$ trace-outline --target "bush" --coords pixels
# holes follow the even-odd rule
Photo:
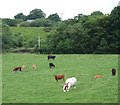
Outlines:
[[[30,26],[30,22],[25,21],[20,23],[20,27],[29,27]]]

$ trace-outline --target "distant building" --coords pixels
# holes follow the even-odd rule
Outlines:
[[[27,20],[27,22],[32,22],[36,20],[34,20]]]
[[[120,0],[118,3],[118,6],[120,6]]]

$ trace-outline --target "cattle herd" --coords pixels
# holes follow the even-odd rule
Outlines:
[[[63,83],[64,81],[66,82],[65,83],[65,85],[61,88],[63,88],[63,92],[69,91],[70,87],[73,86],[74,88],[75,89],[76,89],[76,85],[77,79],[75,77],[69,78],[67,80],[65,81],[65,77],[65,75],[63,74],[59,75],[54,75],[54,77],[57,82],[57,84],[59,79],[63,79]],[[15,67],[13,70],[13,72],[17,72],[19,69],[20,73],[22,70],[20,69],[24,68],[23,69],[24,72],[26,68],[25,65],[23,67]],[[48,61],[49,59],[53,59],[53,60],[57,57],[55,56],[49,55],[48,57]],[[116,69],[113,68],[112,71],[112,76],[115,76],[116,74]],[[49,67],[51,68],[56,66],[52,63],[49,63]],[[99,78],[101,78],[101,75],[97,75],[99,76],[95,76],[94,79]],[[36,70],[36,66],[34,64],[32,67],[33,70]]]

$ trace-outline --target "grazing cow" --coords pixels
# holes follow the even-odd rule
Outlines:
[[[70,87],[73,86],[74,86],[74,89],[76,89],[76,85],[77,79],[74,77],[70,78],[68,78],[65,83],[65,85],[61,88],[63,88],[63,92],[69,91]]]
[[[34,65],[32,66],[33,70],[36,70],[36,66]]]
[[[52,63],[49,63],[49,67],[52,68],[50,67],[54,67],[56,66]]]
[[[15,71],[20,70],[21,73],[21,67],[15,67],[13,70],[13,72],[17,72]]]
[[[64,74],[60,75],[54,75],[55,78],[58,84],[58,80],[63,78],[63,82],[64,82],[65,76]]]
[[[23,66],[23,71],[25,71],[25,69],[26,69],[24,65]]]
[[[99,78],[101,78],[101,75],[97,75],[99,76],[95,76],[94,79]]]
[[[116,71],[113,67],[112,72],[112,76],[115,76],[116,72]]]
[[[57,56],[53,56],[49,55],[48,57],[48,61],[50,58],[53,59]]]

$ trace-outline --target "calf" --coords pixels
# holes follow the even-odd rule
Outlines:
[[[25,66],[23,64],[23,71],[25,71]]]
[[[13,72],[17,72],[15,71],[20,70],[21,73],[21,67],[15,67],[13,70]]]
[[[50,67],[54,67],[56,66],[52,63],[49,63],[49,67],[52,68]]]
[[[60,75],[54,75],[55,78],[58,84],[58,80],[63,78],[63,82],[64,82],[65,76],[64,74]]]
[[[61,88],[63,88],[63,92],[69,91],[70,87],[73,86],[74,86],[74,89],[76,89],[76,85],[77,79],[74,77],[70,78],[68,78],[65,83],[65,85]]]
[[[116,72],[116,71],[113,67],[112,72],[112,76],[115,76]]]
[[[32,66],[33,70],[36,70],[36,66],[34,65]]]
[[[57,56],[53,56],[49,55],[48,57],[48,61],[50,58],[53,59]]]
[[[95,76],[94,79],[99,78],[101,78],[101,75],[97,75],[99,76]]]

